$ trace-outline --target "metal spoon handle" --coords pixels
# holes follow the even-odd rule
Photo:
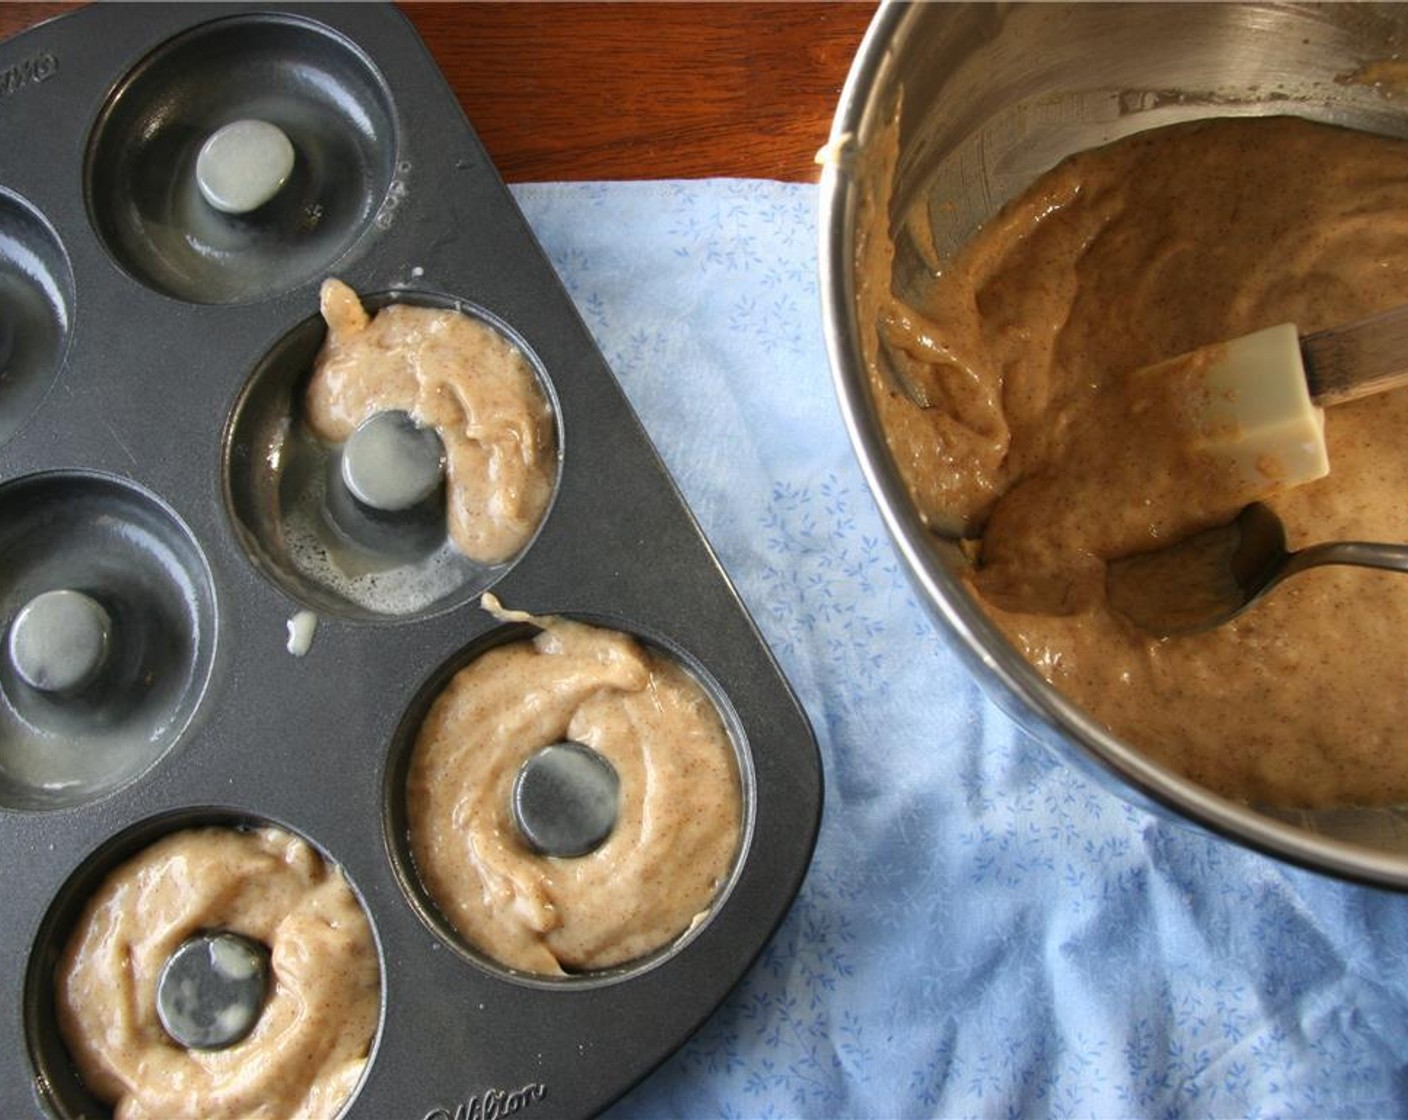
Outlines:
[[[1292,554],[1280,574],[1281,579],[1311,567],[1328,564],[1343,564],[1387,570],[1408,572],[1408,544],[1347,541],[1338,541],[1313,545]]]

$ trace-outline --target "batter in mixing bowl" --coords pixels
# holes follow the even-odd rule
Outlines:
[[[1000,628],[1050,682],[1132,744],[1226,796],[1267,804],[1308,807],[1408,802],[1408,705],[1399,652],[1408,628],[1408,578],[1364,569],[1324,568],[1296,577],[1245,616],[1212,632],[1159,641],[1110,611],[1103,592],[1106,561],[1169,543],[1237,513],[1195,457],[1171,476],[1143,468],[1166,436],[1167,408],[1125,400],[1131,371],[1286,320],[1308,334],[1408,302],[1408,142],[1282,117],[1207,120],[1148,131],[1066,159],[1013,201],[917,291],[891,295],[892,250],[885,228],[873,222],[862,252],[861,322],[877,325],[869,344],[873,395],[896,462],[924,519],[937,531],[967,538],[972,586]],[[1408,393],[1397,391],[1327,411],[1330,476],[1271,498],[1294,548],[1327,539],[1408,540]],[[887,349],[930,406],[918,407],[885,364]]]

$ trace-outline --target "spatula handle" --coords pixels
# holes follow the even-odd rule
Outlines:
[[[1310,395],[1316,405],[1329,406],[1408,384],[1408,306],[1382,313],[1347,326],[1303,336],[1300,341]]]

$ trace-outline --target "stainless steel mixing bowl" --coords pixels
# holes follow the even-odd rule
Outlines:
[[[896,284],[910,255],[899,217],[921,196],[943,202],[927,207],[936,248],[951,252],[1004,203],[1062,157],[1140,130],[1213,115],[1293,114],[1408,137],[1408,4],[882,4],[858,52],[839,102],[821,182],[819,261],[825,335],[838,398],[863,472],[920,596],[994,701],[1028,732],[1132,800],[1294,863],[1340,876],[1400,888],[1408,887],[1408,807],[1307,813],[1265,811],[1225,799],[1155,763],[1105,729],[1049,686],[989,622],[959,578],[960,554],[922,525],[891,462],[869,397],[857,308],[856,252],[865,219],[866,175],[879,134],[898,115],[898,152],[884,234],[896,241]]]

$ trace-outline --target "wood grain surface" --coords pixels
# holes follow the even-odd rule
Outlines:
[[[625,3],[404,3],[400,5],[419,31],[503,176],[510,181],[728,177],[756,177],[811,182],[819,176],[813,158],[826,139],[847,70],[876,6],[873,2],[642,2]],[[71,2],[0,2],[0,39],[78,6]]]

